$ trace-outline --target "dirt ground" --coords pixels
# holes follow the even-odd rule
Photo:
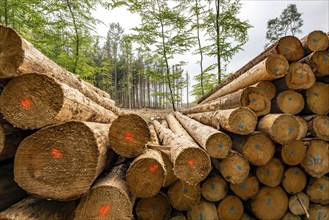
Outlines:
[[[165,119],[167,115],[173,112],[173,110],[171,109],[152,109],[144,108],[142,109],[122,109],[127,113],[134,113],[139,115],[148,123],[152,120],[157,119],[155,120],[160,120],[160,121]]]

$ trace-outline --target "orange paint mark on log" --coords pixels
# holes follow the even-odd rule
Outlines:
[[[21,102],[22,106],[28,109],[30,108],[32,104],[31,100],[27,98],[23,98],[22,100],[21,98]]]
[[[152,173],[154,172],[158,169],[158,165],[156,164],[157,165],[150,166],[149,169]]]
[[[132,133],[128,132],[127,131],[124,135],[125,140],[129,142],[133,141],[134,137]]]
[[[104,217],[112,210],[112,206],[107,204],[102,206],[101,206],[98,211],[99,211],[99,216]]]
[[[188,160],[188,163],[190,167],[194,166],[195,162],[192,158],[191,160]]]
[[[52,157],[55,159],[59,159],[63,157],[62,153],[59,149],[55,148],[52,148],[51,153],[52,151]]]

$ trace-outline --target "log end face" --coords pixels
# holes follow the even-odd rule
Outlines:
[[[283,113],[292,114],[297,114],[303,110],[305,105],[305,102],[303,97],[302,94],[299,93],[293,90],[286,90],[279,93],[276,99],[279,108]]]
[[[23,45],[22,38],[13,29],[2,25],[0,25],[0,78],[8,78],[12,76],[12,75],[16,75],[17,70],[22,63],[24,59],[24,52],[22,48],[22,43]]]
[[[318,115],[327,115],[329,112],[329,101],[328,97],[329,91],[329,84],[324,83],[320,82],[316,82],[312,87],[306,90],[306,99],[307,107],[314,113]]]
[[[241,135],[245,135],[249,134],[254,131],[257,125],[257,116],[251,109],[243,107],[237,109],[232,112],[229,118],[229,122],[228,122],[231,128],[230,132]]]
[[[283,162],[288,165],[293,166],[300,164],[304,158],[306,154],[306,148],[303,143],[303,142],[299,140],[295,140],[288,144],[283,145],[282,148],[281,153],[281,157]]]
[[[289,64],[287,60],[284,56],[276,54],[271,54],[267,59],[265,65],[266,65],[266,69],[269,74],[273,76],[273,78],[278,78],[282,77],[287,74],[288,68],[289,68]]]
[[[218,175],[219,176],[215,176],[207,178],[205,182],[202,185],[202,189],[201,187],[202,192],[202,196],[206,199],[211,202],[217,202],[221,200],[226,197],[227,193],[227,183],[222,177]]]
[[[305,187],[307,182],[307,178],[304,172],[304,171],[297,167],[289,167],[285,172],[283,176],[282,183],[282,185],[286,192],[290,194],[295,194],[300,192],[304,190]]]
[[[230,184],[230,187],[233,192],[243,200],[245,201],[256,196],[259,190],[259,183],[258,179],[254,176],[249,175],[242,183],[236,184]]]
[[[0,108],[5,118],[12,124],[20,128],[27,129],[31,129],[40,128],[53,123],[55,118],[61,109],[64,101],[63,92],[61,86],[53,79],[45,75],[32,73],[30,74],[26,74],[15,78],[8,83],[4,89],[0,98],[2,108]]]
[[[269,99],[267,97],[261,90],[260,88],[254,87],[249,87],[243,90],[241,101],[243,107],[247,107],[251,109],[256,115],[256,116],[260,116],[265,115],[269,113],[271,108],[271,104]]]
[[[231,183],[236,184],[243,182],[247,177],[249,174],[250,167],[248,161],[241,155],[237,153],[233,152],[229,154],[229,156],[222,160],[220,164],[220,171],[225,180]]]
[[[171,207],[167,198],[164,194],[160,193],[150,198],[148,198],[140,199],[137,203],[135,207],[135,211],[138,219],[147,219],[154,220],[165,219],[169,219],[170,217],[171,211]]]
[[[313,31],[308,35],[306,43],[307,47],[312,51],[322,51],[327,49],[329,45],[329,40],[327,34],[322,31],[318,30],[314,31]]]
[[[283,144],[287,144],[294,140],[296,140],[299,134],[299,130],[300,128],[299,124],[297,120],[293,115],[287,114],[280,114],[275,120],[272,125],[272,134],[271,132],[272,139],[278,143]]]
[[[315,133],[316,137],[317,137],[323,140],[328,141],[329,141],[329,117],[327,116],[316,116],[313,120],[313,129]],[[0,137],[0,144],[1,142],[1,135]],[[1,148],[1,145],[0,147]],[[1,150],[0,151],[1,153]]]
[[[304,63],[294,62],[289,65],[288,73],[285,77],[285,82],[288,88],[294,90],[302,90],[307,89],[314,85],[316,78],[311,68],[308,64]]]
[[[220,159],[226,158],[228,154],[232,147],[232,141],[230,137],[226,134],[222,132],[216,132],[209,136],[206,142],[206,148],[208,153],[210,157],[217,158],[222,158]]]
[[[314,53],[312,57],[312,61],[316,64],[317,69],[316,74],[320,76],[325,76],[329,75],[329,50],[325,50],[327,51],[318,51]]]
[[[276,48],[278,53],[286,57],[287,60],[291,62],[300,60],[300,59],[304,57],[305,52],[303,47],[300,41],[297,37],[291,36],[285,36],[280,39]]]
[[[281,182],[284,172],[284,167],[282,163],[279,159],[275,158],[272,158],[266,165],[257,167],[256,171],[256,175],[259,181],[265,185],[267,186],[274,187],[278,186]]]
[[[122,114],[116,119],[112,123],[109,132],[109,139],[111,148],[118,154],[121,156],[130,158],[135,157],[139,155],[143,152],[145,148],[145,144],[150,140],[150,131],[148,126],[144,119],[139,116],[135,114]]]
[[[230,196],[225,197],[220,203],[217,209],[217,214],[218,212],[219,219],[240,219],[242,216],[244,211],[244,207],[241,201],[238,197],[233,195],[228,195]]]
[[[23,140],[16,153],[14,164],[14,170],[15,180],[19,185],[29,193],[38,195],[47,198],[52,198],[58,200],[72,200],[78,198],[89,189],[91,185],[96,178],[102,168],[97,164],[101,157],[94,135],[86,125],[80,122],[70,122],[61,125],[49,127],[40,130]]]

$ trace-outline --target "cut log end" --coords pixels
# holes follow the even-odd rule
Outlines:
[[[289,210],[295,215],[305,215],[305,213],[308,217],[309,203],[310,205],[309,199],[307,195],[301,192],[294,195],[292,195],[289,199]]]
[[[230,130],[229,131],[236,134],[245,135],[250,133],[254,131],[256,127],[257,123],[257,117],[255,113],[248,108],[238,108],[234,110],[233,110],[229,116],[229,118],[228,122]]]
[[[214,133],[208,137],[207,141],[206,142],[206,148],[208,153],[210,157],[217,158],[226,158],[232,146],[232,142],[230,138],[227,134],[220,132],[216,133]]]
[[[262,188],[261,188],[256,197],[251,201],[251,205],[252,211],[257,218],[262,219],[281,219],[285,214],[288,208],[288,198],[286,194],[282,188],[278,187],[274,187],[274,188],[266,186]]]
[[[283,145],[281,151],[281,157],[283,162],[288,165],[293,166],[300,164],[304,158],[306,154],[306,148],[303,143],[302,141],[298,140],[294,141],[291,142],[291,143]]]
[[[329,40],[327,34],[322,31],[316,30],[318,31],[313,31],[308,35],[306,43],[307,47],[312,51],[322,51],[327,49],[329,45]]]
[[[19,66],[20,66],[24,59],[24,52],[22,49],[22,44],[23,44],[22,40],[18,34],[17,33],[17,32],[10,28],[2,25],[0,25],[0,42],[7,42],[5,43],[1,43],[0,46],[0,78],[4,78],[5,74],[11,74],[16,75],[16,72]]]
[[[259,190],[259,183],[258,179],[254,176],[250,176],[250,174],[242,183],[236,184],[230,184],[230,187],[233,192],[243,200],[245,201],[256,196]]]
[[[265,115],[269,113],[271,108],[271,104],[269,99],[263,93],[259,88],[251,87],[247,87],[249,88],[244,89],[241,96],[241,104],[243,107],[247,107],[254,111],[257,116]]]
[[[235,184],[243,182],[247,177],[249,173],[250,167],[248,161],[241,155],[235,152],[231,152],[226,158],[221,161],[220,166],[220,171],[225,180],[231,183]]]
[[[243,205],[241,201],[238,197],[232,195],[228,195],[230,196],[225,197],[220,203],[217,209],[219,219],[239,219],[242,217],[244,210],[244,209]]]
[[[276,88],[274,84],[272,82],[268,81],[262,81],[258,83],[257,83],[254,85],[252,85],[260,89],[261,89],[261,90],[268,99],[270,100],[275,97],[276,92]]]
[[[281,182],[284,172],[284,167],[282,163],[279,159],[275,158],[271,159],[266,165],[258,167],[257,167],[256,171],[256,175],[259,181],[265,185],[268,186],[273,187],[278,186]]]
[[[304,171],[297,167],[290,167],[290,168],[286,170],[283,176],[282,183],[283,186],[286,192],[290,194],[295,194],[302,191],[305,187],[307,182],[307,179],[305,174]]]
[[[218,216],[215,204],[202,199],[202,200],[187,212],[188,219],[194,220],[195,219],[201,220],[203,219],[207,219],[218,220]]]
[[[227,188],[227,182],[220,176],[216,176],[218,175],[211,177],[207,178],[203,184],[201,189],[202,191],[202,196],[209,201],[213,202],[217,202],[221,200],[226,196],[228,191]]]
[[[150,131],[148,126],[146,122],[139,116],[135,114],[124,114],[119,116],[116,120],[113,121],[109,131],[109,139],[111,148],[118,154],[121,156],[130,158],[135,157],[141,154],[145,148],[145,144],[150,140]]]
[[[314,85],[316,78],[311,68],[308,64],[296,62],[290,64],[287,75],[285,77],[285,83],[289,89],[296,90],[300,90],[307,89]]]
[[[307,90],[306,91],[306,104],[310,111],[318,115],[327,115],[329,112],[329,101],[328,97],[329,91],[329,84],[318,82],[316,82],[312,87]]]
[[[312,124],[312,129],[311,129],[313,133],[316,137],[326,141],[329,141],[329,117],[327,116],[317,116],[313,119]],[[0,151],[1,153],[1,149]]]
[[[12,124],[21,128],[31,128],[29,129],[39,128],[52,123],[62,107],[64,100],[63,91],[59,84],[53,79],[44,75],[39,74],[37,78],[34,74],[27,74],[13,79],[5,87],[1,96],[1,110],[5,118]]]
[[[91,185],[105,165],[105,161],[106,149],[99,149],[96,138],[90,128],[85,123],[79,122],[69,122],[64,124],[56,126],[48,127],[37,132],[23,140],[16,153],[14,170],[15,180],[20,186],[28,192],[34,194],[44,197],[60,200],[70,200],[78,198],[89,189]],[[104,130],[108,129],[108,125],[104,125]]]
[[[137,218],[138,219],[142,220],[143,219],[155,220],[166,219],[170,219],[171,207],[167,198],[164,194],[160,193],[150,198],[148,198],[140,199],[137,203],[135,207],[135,210]],[[118,217],[119,215],[121,219],[121,217],[119,214]]]
[[[315,64],[317,68],[316,69],[316,74],[320,76],[325,76],[329,75],[329,50],[325,50],[327,51],[318,51],[313,54],[312,59],[312,60]]]
[[[284,113],[291,114],[297,114],[303,110],[305,105],[304,99],[303,96],[299,93],[293,90],[286,90],[279,93],[276,99],[276,102],[280,111]]]
[[[121,219],[125,219],[127,220],[132,218],[132,204],[130,199],[124,191],[116,187],[104,186],[100,186],[90,190],[81,200],[76,210],[75,219],[79,220],[88,219],[100,219],[105,218],[112,219],[120,216]]]
[[[285,36],[280,39],[276,48],[278,53],[286,57],[288,61],[293,62],[293,61],[297,61],[304,57],[305,54],[304,49],[300,41],[297,37],[291,36]]]
[[[273,78],[278,78],[282,77],[286,74],[289,67],[289,64],[287,60],[284,56],[276,54],[273,54],[269,56],[266,61],[266,68],[267,72],[273,76]]]
[[[200,182],[206,178],[210,172],[211,170],[211,162],[209,156],[203,149],[194,147],[192,148],[187,148],[183,149],[181,153],[179,154],[174,162],[174,173],[178,178],[187,182],[191,184],[195,184]]]
[[[324,176],[320,178],[312,178],[309,184],[306,189],[306,192],[312,202],[324,205],[329,205],[329,177],[325,176]]]

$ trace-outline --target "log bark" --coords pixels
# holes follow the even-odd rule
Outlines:
[[[236,151],[240,153],[248,160],[250,164],[257,166],[262,166],[268,163],[273,156],[275,152],[275,146],[271,139],[267,134],[260,132],[254,132],[250,134],[242,136],[240,135],[231,135],[233,142],[232,148]]]
[[[280,187],[279,186],[275,187],[273,187],[263,186],[259,191],[255,198],[251,200],[251,206],[253,214],[259,219],[281,219],[285,214],[288,208],[288,199],[287,195],[284,190]]]
[[[310,207],[309,213],[310,215],[309,220],[324,220],[328,219],[329,215],[329,206],[323,206],[315,204],[311,204]]]
[[[271,108],[270,100],[263,93],[260,88],[252,87],[247,87],[226,95],[215,100],[211,102],[199,105],[190,109],[182,111],[185,114],[197,113],[210,111],[221,110],[231,109],[241,107],[247,107],[251,109],[258,116],[265,115],[269,113]]]
[[[202,185],[201,190],[203,198],[211,202],[217,202],[225,198],[228,192],[227,182],[219,175],[215,175],[207,178]]]
[[[136,205],[135,208],[136,215],[139,220],[145,219],[152,220],[168,220],[170,217],[171,211],[171,207],[169,203],[168,199],[166,195],[162,193],[159,193],[154,196],[150,198],[144,198],[139,200]]]
[[[282,144],[286,144],[289,143],[294,140],[298,137],[300,128],[299,124],[297,120],[293,115],[287,114],[269,114],[265,116],[259,121],[257,128],[258,131],[261,131],[269,135],[274,142]]]
[[[240,154],[236,152],[232,151],[231,151],[227,157],[221,161],[220,160],[220,165],[219,170],[223,177],[226,181],[231,183],[236,184],[243,182],[247,177],[249,174],[250,167],[248,161]]]
[[[107,109],[119,114],[120,110],[115,105],[109,94],[81,80],[78,76],[71,73],[58,65],[35,48],[27,41],[20,36],[17,32],[10,28],[2,25],[0,25],[0,45],[4,45],[0,47],[1,52],[0,71],[0,78],[10,78],[33,72],[41,73],[58,80],[58,81],[78,90],[84,95],[93,101]]]
[[[17,220],[22,220],[20,219],[28,220],[47,219],[51,219],[66,220],[73,219],[74,214],[74,210],[76,206],[76,201],[65,202],[53,201],[49,201],[41,199],[31,196],[29,196],[11,207],[1,212],[0,213],[0,219]]]
[[[305,94],[306,108],[304,112],[302,113],[308,114],[311,112],[318,115],[327,115],[329,112],[329,101],[328,97],[329,91],[329,84],[318,82],[316,82],[311,88],[307,89]]]
[[[166,118],[169,128],[175,133],[179,135],[181,135],[186,139],[191,142],[195,142],[195,141],[190,135],[184,128],[181,124],[175,117],[173,114],[169,114]]]
[[[283,176],[282,183],[282,185],[286,192],[290,194],[295,194],[300,192],[304,190],[305,187],[307,182],[307,178],[304,172],[304,171],[297,167],[289,167],[285,172]]]
[[[288,144],[282,145],[282,146],[279,151],[281,151],[281,158],[284,163],[290,166],[294,166],[299,164],[302,162],[306,155],[306,147],[301,140],[295,140]]]
[[[165,182],[166,172],[165,165],[163,161],[162,156],[160,152],[155,150],[147,149],[145,152],[133,160],[129,167],[127,171],[126,177],[130,191],[135,195],[140,198],[149,198],[154,196],[159,193],[161,188]]]
[[[308,214],[309,204],[309,199],[307,195],[301,192],[298,193],[293,195],[289,198],[289,210],[290,210],[292,214],[297,215],[310,215]]]
[[[34,129],[71,120],[78,120],[95,122],[108,123],[112,122],[117,116],[112,112],[95,103],[78,91],[67,86],[45,75],[35,73],[31,73],[17,77],[10,81],[6,86],[1,95],[0,101],[2,106],[1,111],[8,122],[20,128],[27,129]]]
[[[230,184],[230,189],[240,198],[245,201],[256,196],[259,190],[259,183],[258,179],[254,176],[249,175],[242,183],[236,184]]]
[[[305,119],[300,116],[295,116],[295,117],[297,120],[299,124],[300,130],[299,128],[299,133],[296,139],[296,140],[300,140],[306,137],[308,131],[308,127],[307,122]]]
[[[220,202],[217,208],[219,219],[226,219],[239,220],[242,216],[244,212],[244,207],[240,199],[236,196],[232,195],[228,195]]]
[[[320,177],[322,178],[311,178],[311,179],[306,189],[306,192],[311,202],[323,205],[329,205],[329,177],[325,176]]]
[[[261,90],[268,99],[270,100],[275,97],[276,92],[276,88],[274,84],[272,82],[268,81],[261,81],[257,83],[251,86],[254,87],[261,89]]]
[[[13,158],[15,154],[20,142],[27,136],[33,133],[29,131],[25,131],[14,127],[9,123],[5,120],[0,118],[0,161],[4,161]]]
[[[256,175],[259,181],[260,182],[267,186],[274,187],[278,186],[281,182],[284,172],[284,167],[282,163],[279,159],[275,158],[272,158],[266,165],[257,167],[256,170]]]
[[[14,181],[13,168],[13,164],[8,164],[6,165],[0,166],[0,199],[0,212],[8,208],[19,201],[27,196],[26,192],[18,186],[16,182]]]
[[[308,89],[313,86],[316,80],[316,77],[311,67],[306,63],[296,62],[289,64],[289,68],[287,73],[284,78],[284,82],[288,89],[297,90],[301,90]]]
[[[170,203],[173,208],[179,211],[187,211],[199,202],[201,197],[201,189],[199,184],[191,185],[187,183],[180,180],[178,180],[172,185],[170,187],[168,191],[168,198]]]
[[[190,209],[187,212],[187,216],[188,220],[193,220],[208,219],[217,220],[219,219],[218,216],[215,204],[206,200],[202,199],[201,199],[199,203],[195,205]]]
[[[73,121],[44,128],[23,140],[17,150],[14,163],[14,168],[15,180],[19,185],[29,193],[38,195],[42,197],[60,200],[72,200],[78,198],[89,189],[94,181],[105,168],[107,160],[110,156],[108,135],[109,125],[105,124],[82,122],[75,122]]]
[[[303,96],[299,93],[293,90],[285,90],[281,92],[272,100],[271,107],[271,113],[277,113],[296,114],[300,113],[304,108],[305,106],[305,102]]]
[[[328,173],[329,169],[329,143],[319,139],[312,139],[310,140],[303,140],[304,145],[308,146],[307,147],[306,157],[304,159],[301,164],[302,166],[309,175],[319,178]]]
[[[304,47],[307,47],[309,50],[314,51],[322,51],[327,49],[329,45],[329,41],[328,36],[327,34],[320,30],[314,30],[316,31],[312,31],[308,36],[307,34],[306,40],[304,44]]]
[[[78,206],[75,212],[75,218],[76,220],[109,218],[110,219],[117,218],[119,215],[121,220],[122,219],[128,220],[133,218],[133,208],[135,196],[130,193],[125,177],[127,167],[125,164],[114,166],[110,172],[96,181],[92,188],[84,195],[80,201]]]
[[[207,151],[210,157],[217,158],[225,158],[230,150],[232,146],[232,141],[228,135],[211,127],[205,125],[186,116],[185,116],[178,112],[175,112],[175,115],[178,120],[200,146]]]
[[[111,148],[119,155],[123,157],[132,158],[142,154],[145,149],[145,145],[150,139],[150,131],[148,126],[144,119],[138,115],[134,114],[126,113],[128,114],[122,114],[117,118],[113,121],[110,127],[108,136],[109,138]]]
[[[283,77],[287,72],[289,66],[288,62],[284,56],[274,54],[269,56],[264,60],[259,63],[237,78],[221,88],[200,103],[206,103],[210,101],[241,89],[254,84],[261,81],[268,80],[270,81],[279,78]]]
[[[329,117],[327,116],[311,116],[311,118],[312,119],[308,120],[308,130],[314,137],[327,141],[329,141]]]
[[[206,178],[211,170],[211,163],[209,155],[201,148],[197,145],[184,139],[184,138],[174,133],[169,129],[166,128],[156,121],[153,122],[153,123],[160,139],[164,145],[171,146],[170,151],[170,158],[173,164],[174,173],[178,178],[187,182],[191,184],[195,184],[200,182]]]
[[[189,117],[202,123],[206,125],[211,126],[217,129],[221,129],[235,134],[246,135],[254,131],[256,127],[257,123],[257,116],[253,111],[248,108],[244,107],[232,109],[226,110],[220,110],[213,112],[209,112],[197,113],[188,115]]]

